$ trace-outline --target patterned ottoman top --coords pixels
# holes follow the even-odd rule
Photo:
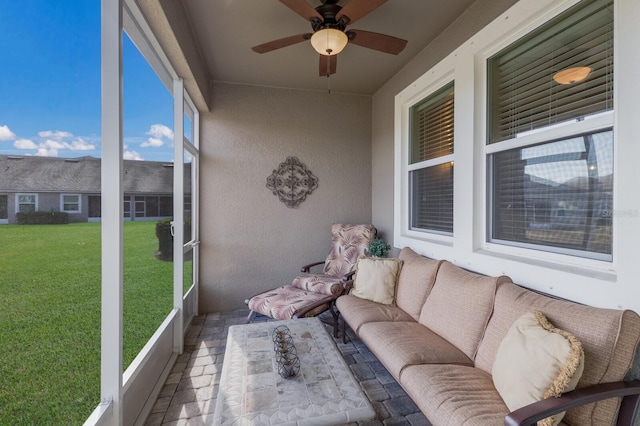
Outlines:
[[[337,425],[373,418],[376,414],[319,318],[310,318],[230,326],[214,418],[214,425]],[[278,374],[272,338],[273,330],[281,324],[289,327],[300,362],[300,371],[297,376],[285,379]]]

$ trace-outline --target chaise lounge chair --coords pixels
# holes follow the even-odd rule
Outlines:
[[[368,253],[369,243],[376,237],[376,228],[372,225],[355,225],[333,224],[332,229],[332,245],[326,260],[309,264],[302,267],[300,275],[295,278],[291,284],[267,291],[245,300],[250,310],[249,318],[250,322],[257,313],[280,320],[315,316],[329,309],[334,319],[334,335],[337,335],[337,322],[338,314],[334,306],[336,298],[344,293],[344,284],[353,274],[358,257]],[[323,272],[318,274],[311,273],[311,268],[324,264]]]

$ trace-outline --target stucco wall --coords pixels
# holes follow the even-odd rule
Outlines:
[[[226,311],[244,306],[244,299],[259,292],[290,282],[303,264],[325,259],[330,244],[330,228],[332,223],[371,223],[371,97],[363,96],[215,83],[211,92],[212,111],[201,115],[201,182],[205,182],[201,195],[201,229],[200,312]],[[296,156],[318,179],[318,188],[296,209],[286,207],[266,186],[266,178],[289,156]]]
[[[372,202],[372,218],[378,229],[389,241],[393,241],[394,209],[394,100],[397,94],[439,62],[450,53],[511,6],[517,2],[516,0],[479,0],[474,3],[455,21],[390,80],[374,94],[372,108],[372,183],[373,187]]]

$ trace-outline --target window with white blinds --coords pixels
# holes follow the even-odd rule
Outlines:
[[[546,246],[546,251],[557,251],[606,260],[612,252],[611,240],[613,189],[613,131],[607,130],[598,133],[582,135],[557,141],[503,151],[492,156],[493,183],[493,239],[521,244]]]
[[[409,166],[410,229],[414,230],[439,233],[449,235],[453,234],[453,163],[454,141],[454,83],[451,82],[411,107],[409,113],[410,119]]]
[[[612,261],[613,161],[613,114],[602,114],[613,110],[613,4],[611,0],[583,0],[532,32],[488,59],[488,127],[487,144],[491,146],[488,157],[489,173],[489,242],[498,243],[608,261]],[[586,134],[581,122],[596,114],[600,115],[599,128]],[[529,144],[515,143],[521,135],[535,135]]]
[[[592,114],[613,109],[613,4],[611,0],[592,0],[580,2],[538,29],[488,59],[488,95],[489,129],[488,142],[493,143],[515,138],[523,133],[558,123],[579,119]],[[571,74],[571,70],[580,71],[575,68],[583,70],[589,74],[582,80],[567,84],[561,84],[556,81],[562,72]]]

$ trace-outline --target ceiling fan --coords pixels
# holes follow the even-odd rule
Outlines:
[[[316,51],[320,54],[319,67],[320,76],[328,76],[336,72],[337,56],[349,42],[356,45],[386,53],[397,55],[405,48],[407,41],[402,39],[380,33],[354,29],[347,30],[347,26],[354,23],[380,6],[388,0],[352,0],[343,7],[338,4],[339,0],[323,0],[321,5],[314,8],[305,0],[279,0],[287,7],[310,22],[314,33],[303,33],[275,40],[252,47],[252,50],[261,54],[309,40]]]

